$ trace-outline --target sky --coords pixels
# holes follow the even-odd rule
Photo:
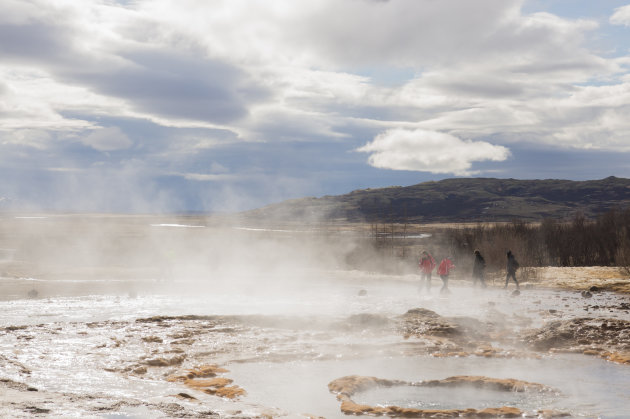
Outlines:
[[[229,212],[250,209],[292,198],[343,194],[358,189],[408,185],[454,177],[488,177],[530,179],[599,179],[609,176],[630,177],[630,0],[322,0],[307,2],[288,0],[1,0],[0,5],[0,207],[55,211],[116,212]]]

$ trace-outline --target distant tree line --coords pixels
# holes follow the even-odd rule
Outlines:
[[[560,266],[564,267],[583,266],[618,266],[630,269],[630,209],[615,209],[601,215],[595,219],[588,219],[579,211],[570,221],[561,221],[546,219],[539,223],[527,223],[519,221],[503,224],[486,225],[482,224],[472,227],[449,229],[443,232],[453,255],[461,259],[470,258],[474,249],[479,249],[485,257],[489,268],[494,270],[504,268],[507,250],[512,250],[522,266],[538,267],[543,266]]]

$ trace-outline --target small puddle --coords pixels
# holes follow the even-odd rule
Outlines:
[[[556,401],[557,396],[553,396],[548,393],[534,392],[509,392],[485,389],[432,387],[422,387],[401,385],[392,387],[378,387],[354,394],[352,398],[357,403],[380,407],[393,406],[418,409],[463,409],[472,408],[480,410],[487,408],[505,406],[516,407],[524,411],[533,410],[550,405]]]

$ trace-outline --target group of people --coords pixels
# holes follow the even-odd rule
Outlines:
[[[418,264],[419,266],[421,278],[420,289],[425,288],[430,291],[432,273],[436,266],[436,262],[432,255],[425,250],[422,253]],[[475,250],[472,271],[473,285],[476,286],[478,282],[482,289],[486,287],[484,276],[486,264],[484,259],[479,250]],[[448,280],[450,273],[455,267],[451,257],[443,258],[437,268],[437,273],[440,277],[443,285],[439,293],[450,293],[448,286]],[[519,288],[519,284],[516,278],[516,272],[520,265],[512,252],[507,250],[506,278],[504,288],[507,288],[510,278],[515,282],[517,290]]]

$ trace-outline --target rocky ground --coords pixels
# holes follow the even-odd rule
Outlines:
[[[230,375],[232,365],[267,362],[281,366],[302,361],[398,357],[534,359],[569,352],[599,358],[630,369],[630,281],[626,272],[613,267],[581,268],[528,268],[528,281],[522,282],[520,293],[499,291],[503,284],[500,276],[489,282],[489,292],[501,294],[494,300],[455,276],[450,285],[458,291],[452,297],[438,298],[436,288],[431,298],[418,297],[397,316],[369,309],[339,317],[323,313],[295,315],[212,315],[144,316],[122,311],[129,319],[93,321],[49,321],[44,317],[39,323],[17,322],[0,327],[0,417],[110,417],[117,414],[126,417],[291,417],[295,412],[247,401],[248,388]],[[133,287],[128,279],[155,277],[155,270],[113,267],[95,272],[74,269],[71,273],[60,270],[45,280],[24,280],[19,262],[3,264],[0,299],[9,311],[13,302],[31,301],[37,304],[89,295],[115,298],[114,305],[134,300],[139,289],[150,287],[153,293],[173,294],[179,284],[136,281]],[[456,376],[418,382],[354,375],[341,377],[329,383],[331,397],[338,397],[339,414],[415,417],[561,417],[570,413],[544,408],[527,412],[509,406],[457,409],[413,409],[396,406],[370,406],[352,401],[356,393],[372,386],[446,385],[453,386],[497,386],[506,390],[549,391],[544,385],[523,380],[481,376]],[[66,370],[76,377],[65,385],[51,386],[44,376],[47,370],[63,379]],[[464,314],[445,314],[460,311],[457,298],[473,295],[476,306]],[[418,280],[413,276],[386,279],[396,286]],[[351,298],[373,298],[369,283]],[[317,412],[299,412],[298,417],[317,417]],[[58,280],[71,280],[61,290]],[[71,281],[94,276],[93,281]],[[65,314],[63,307],[58,315],[62,320]]]
[[[628,300],[620,298],[607,308],[608,317],[577,317],[554,320],[554,313],[545,312],[547,319],[537,328],[525,317],[507,316],[489,307],[484,317],[443,316],[431,309],[416,307],[397,317],[373,313],[354,314],[344,318],[255,315],[223,316],[155,316],[126,321],[81,322],[7,326],[0,330],[2,353],[0,360],[6,378],[0,379],[0,417],[64,416],[98,417],[117,413],[144,417],[286,417],[288,412],[264,406],[246,409],[238,402],[246,398],[248,389],[231,377],[230,366],[236,363],[271,362],[281,365],[297,361],[317,361],[342,357],[349,359],[374,356],[500,358],[532,358],[568,352],[600,357],[619,364],[630,364],[630,321],[615,317],[615,313],[628,313]],[[353,394],[366,386],[419,385],[492,386],[507,390],[548,391],[542,384],[524,382],[516,377],[507,381],[491,377],[448,377],[416,383],[357,376],[335,380],[328,385],[331,393],[339,398],[340,412],[355,415],[359,414],[413,417],[520,417],[526,412],[503,405],[485,409],[414,410],[396,406],[382,407],[361,405],[352,401]],[[67,348],[78,367],[72,370],[98,382],[99,375],[91,372],[97,370],[104,376],[140,383],[163,383],[160,395],[131,394],[113,397],[105,391],[98,391],[98,383],[92,382],[83,393],[41,390],[33,382],[34,371],[46,368],[61,368],[58,361],[60,348]],[[566,412],[541,408],[536,417],[567,417]],[[578,295],[577,299],[588,311],[592,299]],[[221,399],[230,407],[214,408]],[[316,417],[306,412],[299,417]]]

